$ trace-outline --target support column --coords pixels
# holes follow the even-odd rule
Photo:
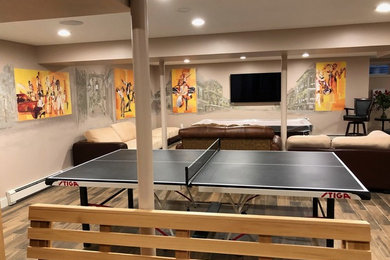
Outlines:
[[[160,78],[159,76],[160,86],[160,91],[161,117],[162,138],[162,147],[165,151],[168,147],[167,140],[167,132],[166,113],[167,115],[166,108],[166,96],[165,75],[165,64],[164,60],[161,59],[159,62],[159,72]]]
[[[154,209],[153,168],[152,136],[151,119],[150,74],[148,39],[147,1],[148,0],[131,0],[132,38],[133,65],[134,73],[134,83],[136,95],[136,119],[137,161],[138,191],[139,191],[138,200],[139,209]],[[155,249],[141,248],[141,253],[145,255],[155,255]],[[139,233],[146,234],[154,234],[154,229],[141,228]]]
[[[136,119],[137,161],[137,170],[139,194],[139,208],[144,209],[154,209],[153,176],[152,145],[151,118],[150,78],[149,52],[148,47],[148,35],[147,12],[147,0],[131,0],[132,32],[134,80],[136,96]]]
[[[281,131],[282,149],[286,150],[287,129],[287,53],[283,51],[282,55],[281,66],[281,101],[280,105],[281,113],[281,126],[280,133]]]

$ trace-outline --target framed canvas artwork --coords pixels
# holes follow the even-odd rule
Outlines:
[[[17,103],[18,121],[21,121],[39,119],[62,116],[72,114],[71,96],[69,78],[69,72],[56,72],[37,70],[21,69],[15,68],[14,73],[16,93]]]
[[[315,102],[315,111],[336,111],[343,110],[345,106],[346,72],[347,74],[346,62],[322,62],[320,63],[316,63],[316,79]]]
[[[197,111],[196,73],[195,68],[186,68],[182,69],[172,69],[172,103],[173,113],[196,113]]]
[[[117,120],[127,118],[135,117],[135,96],[134,81],[134,77],[133,70],[123,69],[114,69],[114,76],[115,98],[115,114]]]

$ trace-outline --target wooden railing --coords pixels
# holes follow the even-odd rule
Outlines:
[[[111,246],[120,246],[142,248],[152,248],[174,250],[176,258],[189,259],[194,252],[254,256],[263,259],[279,258],[292,259],[332,259],[355,260],[371,259],[370,244],[370,228],[368,223],[364,221],[268,216],[210,213],[152,210],[98,208],[92,207],[66,206],[37,204],[29,207],[29,216],[32,224],[28,231],[30,242],[27,252],[27,257],[42,259],[89,259],[100,260],[138,259],[151,259],[151,256],[111,252]],[[239,241],[203,238],[191,238],[192,231],[205,231],[223,233],[242,233],[256,235],[258,241]],[[281,240],[278,237],[308,238],[309,243],[313,239],[328,239],[341,240],[341,248],[328,248],[321,246],[277,243],[272,240]],[[176,236],[147,235],[135,233],[119,233],[122,227],[171,229]],[[100,245],[98,249],[77,249],[53,247],[53,241],[62,241]],[[65,229],[63,224],[58,224],[54,222],[71,223],[88,223],[95,227],[95,231],[84,231],[77,229]],[[154,259],[168,259],[162,256],[153,256]],[[278,239],[272,239],[276,235]]]
[[[4,242],[3,229],[2,220],[2,216],[1,207],[0,210],[0,260],[5,260],[5,251]]]

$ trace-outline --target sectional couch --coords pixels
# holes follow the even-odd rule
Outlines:
[[[131,122],[127,121],[112,124],[107,127],[93,129],[87,130],[84,134],[86,139],[73,144],[72,150],[73,160],[73,164],[76,165],[89,160],[118,149],[136,149],[136,126]],[[158,149],[162,148],[162,128],[157,128],[152,130],[152,143],[153,149]],[[167,127],[167,131],[168,145],[179,141],[179,137],[178,134],[179,128],[175,127]]]
[[[219,137],[222,150],[281,150],[281,138],[275,134],[272,128],[265,126],[237,126],[215,125],[202,125],[200,126],[193,126],[179,130],[179,136],[182,142],[176,146],[177,149],[205,149],[211,145]]]
[[[331,138],[325,135],[299,136],[292,136],[287,139],[287,150],[292,151],[321,151],[334,152],[367,188],[372,191],[390,192],[390,167],[388,163],[390,159],[390,135],[382,131],[374,130],[366,136],[357,136],[339,137]]]

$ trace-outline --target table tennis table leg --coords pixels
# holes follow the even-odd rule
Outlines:
[[[313,198],[313,207],[312,205],[313,213],[313,217],[318,217],[318,209],[319,199],[317,198]]]
[[[134,208],[134,202],[133,193],[133,189],[128,189],[128,208]]]
[[[80,197],[80,205],[83,206],[88,206],[88,196],[87,187],[79,187]],[[90,228],[89,224],[82,224],[82,229],[85,230],[90,230]]]
[[[335,213],[334,215],[335,201],[334,199],[327,198],[326,216],[322,216],[330,219],[334,219]],[[318,206],[320,206],[320,203],[318,198],[313,198],[313,217],[318,217]],[[326,242],[326,246],[329,247],[334,247],[334,240],[330,239],[327,239]],[[324,215],[324,213],[321,207],[322,214]]]
[[[83,206],[88,206],[88,194],[87,187],[79,187],[80,199],[80,205]],[[82,230],[88,231],[89,229],[90,231],[90,225],[88,224],[82,224]],[[86,243],[84,243],[84,247],[90,247],[91,245],[92,244]]]

